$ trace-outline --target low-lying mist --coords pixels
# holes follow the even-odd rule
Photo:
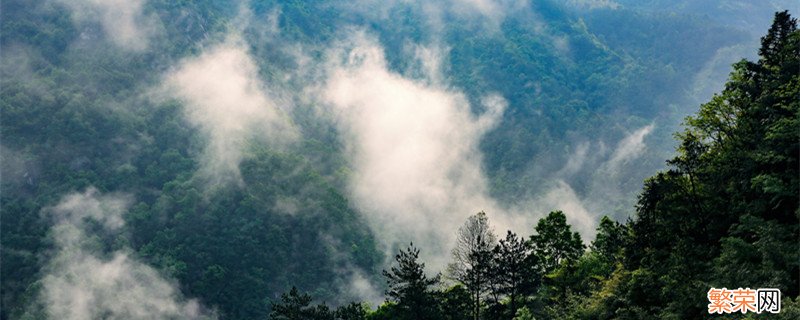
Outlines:
[[[103,243],[104,238],[121,240],[120,233],[124,224],[124,215],[132,200],[132,196],[123,194],[102,194],[92,187],[83,192],[65,195],[57,205],[46,209],[42,212],[55,223],[49,232],[55,244],[55,249],[44,269],[39,297],[30,308],[29,315],[34,317],[43,316],[53,319],[92,319],[101,318],[134,319],[158,319],[171,318],[194,319],[209,319],[217,317],[202,307],[196,300],[184,298],[172,280],[167,279],[157,270],[137,260],[132,252],[124,245]],[[108,245],[114,249],[107,250]]]
[[[305,211],[311,220],[331,209],[357,213],[362,219],[355,224],[375,237],[351,252],[341,249],[355,246],[325,233],[331,229],[311,230],[328,244],[340,278],[331,281],[343,295],[377,303],[384,299],[378,273],[353,263],[355,253],[380,251],[383,259],[361,258],[378,269],[388,267],[397,251],[413,241],[430,273],[445,272],[458,229],[468,217],[484,210],[498,236],[509,230],[527,238],[540,217],[559,209],[588,244],[602,215],[621,221],[634,212],[635,193],[641,189],[641,170],[661,167],[639,163],[673,148],[665,141],[687,111],[697,106],[661,106],[652,117],[634,117],[588,129],[571,122],[554,134],[542,128],[540,137],[520,136],[559,146],[521,160],[525,178],[508,182],[488,169],[491,149],[481,145],[487,136],[504,128],[513,117],[532,117],[532,126],[547,126],[543,111],[567,106],[544,104],[531,107],[510,93],[456,85],[451,48],[491,38],[507,40],[508,48],[492,48],[459,61],[493,59],[494,49],[539,62],[544,66],[495,71],[530,80],[524,88],[538,92],[549,83],[578,92],[595,83],[559,83],[573,80],[559,74],[602,62],[634,74],[655,72],[635,63],[635,51],[613,50],[604,38],[591,33],[581,15],[566,11],[536,12],[537,2],[517,0],[449,0],[437,3],[412,0],[337,2],[322,7],[333,7],[346,18],[331,18],[330,25],[315,25],[317,16],[289,24],[278,5],[264,9],[247,2],[237,2],[238,13],[212,24],[198,13],[176,10],[183,29],[166,32],[170,25],[152,10],[157,6],[148,0],[48,0],[35,7],[45,13],[66,9],[75,36],[60,48],[64,61],[43,54],[30,43],[4,45],[0,71],[4,84],[26,83],[16,93],[36,96],[57,106],[59,112],[70,108],[119,113],[127,129],[161,125],[142,122],[165,105],[175,106],[180,124],[198,133],[184,150],[168,150],[137,164],[140,150],[153,145],[153,130],[115,135],[91,132],[98,141],[131,145],[112,162],[93,161],[97,154],[64,155],[65,169],[76,182],[53,188],[61,200],[39,204],[53,250],[47,253],[34,300],[26,309],[28,316],[67,319],[120,318],[216,318],[214,308],[182,294],[178,281],[147,264],[127,242],[126,209],[140,198],[159,220],[185,199],[168,198],[169,188],[206,191],[201,208],[214,192],[237,194],[219,207],[247,203],[255,213],[285,215],[288,221]],[[35,189],[47,170],[26,143],[32,141],[56,149],[69,144],[33,139],[16,146],[5,141],[0,145],[4,185]],[[700,70],[685,79],[695,85],[682,101],[705,101],[729,71],[728,66],[758,43],[756,38],[715,49]],[[251,194],[271,189],[278,182],[268,181],[263,189],[249,186],[240,166],[257,156],[292,159],[291,170],[282,173],[283,181],[308,183],[274,197]],[[116,92],[104,92],[103,78],[82,70],[95,65],[80,53],[104,47],[118,50],[108,60],[127,57],[138,62],[124,67],[154,64],[144,81],[113,69],[114,61],[96,65],[109,79],[128,78]],[[136,177],[142,185],[127,186],[133,175],[145,176],[186,155],[191,171],[149,186],[150,178]],[[570,8],[608,12],[625,8],[623,3],[604,1],[569,1]],[[394,38],[386,32],[395,27],[391,16],[407,6],[415,24]],[[108,165],[131,175],[114,176],[115,182],[102,185],[90,167]],[[39,66],[49,63],[74,72],[74,77],[51,76]],[[75,79],[86,79],[86,94],[57,90]],[[503,34],[509,18],[520,16],[527,28]],[[250,229],[263,234],[296,227],[268,225],[271,221]],[[508,188],[524,196],[505,198],[493,187],[521,182]],[[559,98],[591,101],[607,99],[571,92]],[[598,118],[591,107],[579,110],[582,123]],[[63,128],[83,128],[85,110]],[[196,43],[175,50],[169,36]],[[320,205],[324,196],[339,199],[342,208]],[[520,45],[526,35],[542,41],[542,47]],[[606,60],[579,60],[583,49]],[[460,30],[450,21],[469,21],[475,24]],[[275,177],[266,164],[258,177]],[[533,142],[522,139],[502,142],[517,146]],[[274,290],[290,280],[275,276]],[[181,34],[193,28],[195,39]],[[279,299],[279,294],[271,291],[268,299]],[[322,37],[313,26],[329,33]],[[76,49],[75,43],[93,44]]]
[[[274,147],[282,147],[296,140],[298,134],[288,118],[290,103],[271,92],[258,76],[258,69],[249,53],[245,43],[236,36],[230,36],[225,42],[213,46],[198,56],[189,58],[179,63],[177,67],[166,75],[160,94],[177,98],[184,103],[184,113],[189,123],[199,128],[207,139],[205,153],[201,159],[202,167],[199,172],[200,178],[214,184],[225,182],[242,183],[238,167],[250,139],[262,140]]]

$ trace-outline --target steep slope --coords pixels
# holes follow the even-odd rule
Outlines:
[[[462,93],[474,116],[487,112],[481,99],[492,94],[502,97],[508,105],[491,130],[480,136],[475,163],[487,176],[489,195],[505,207],[522,206],[528,215],[539,209],[572,205],[595,216],[606,212],[621,218],[632,212],[627,195],[640,188],[642,178],[660,166],[669,136],[690,96],[691,80],[721,48],[748,42],[747,34],[731,27],[690,16],[654,13],[633,8],[582,10],[543,0],[519,5],[502,0],[495,6],[474,8],[455,0],[439,8],[408,1],[317,1],[201,2],[137,1],[108,7],[93,1],[50,0],[39,3],[8,0],[0,13],[2,57],[0,152],[2,159],[2,319],[44,311],[40,301],[58,244],[53,235],[60,220],[48,214],[70,195],[96,189],[99,194],[125,193],[130,199],[122,228],[109,231],[90,224],[87,233],[100,244],[89,249],[104,258],[120,250],[158,271],[185,295],[231,319],[265,318],[272,302],[293,285],[334,303],[379,295],[383,288],[374,276],[387,259],[383,240],[352,195],[355,161],[346,141],[350,137],[324,109],[316,91],[334,49],[353,33],[372,35],[385,55],[387,73],[412,83],[431,81],[421,60],[439,62],[439,91]],[[220,71],[210,64],[211,80],[188,76],[187,80],[210,81],[211,85],[171,81],[186,65],[205,67],[203,58],[220,51],[235,67]],[[235,111],[253,101],[274,107],[276,116]],[[242,78],[244,99],[226,97],[226,92]],[[204,102],[221,101],[230,112],[211,113]],[[295,139],[282,144],[272,137],[293,130]],[[289,124],[287,130],[267,130],[277,119]],[[441,218],[458,217],[474,212],[441,212]],[[419,59],[420,52],[433,52],[437,59]],[[564,195],[572,195],[579,204],[566,203]],[[585,221],[590,231],[595,221]]]

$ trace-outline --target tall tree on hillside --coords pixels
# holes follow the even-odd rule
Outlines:
[[[572,231],[570,226],[566,221],[566,215],[561,211],[554,211],[538,221],[535,227],[535,233],[529,237],[529,242],[537,261],[537,271],[543,275],[544,290],[540,292],[540,296],[549,304],[548,309],[557,310],[564,309],[572,284],[570,280],[577,261],[584,252],[584,245],[579,234]],[[549,312],[549,317],[559,317],[559,313]]]
[[[505,239],[501,239],[497,245],[493,248],[493,269],[491,273],[493,280],[496,285],[497,294],[508,298],[508,305],[505,313],[508,318],[512,317],[516,314],[517,310],[520,305],[520,299],[525,296],[532,293],[539,281],[540,275],[536,273],[536,256],[531,254],[531,250],[529,245],[526,241],[510,231],[508,231]]]
[[[551,273],[564,263],[574,263],[583,253],[584,249],[584,245],[578,232],[572,232],[569,224],[567,224],[565,214],[561,211],[554,211],[549,213],[547,217],[539,220],[535,228],[535,234],[531,235],[529,240],[534,254],[536,255],[541,271],[545,274]]]
[[[737,219],[721,242],[720,253],[714,263],[714,281],[723,285],[741,283],[779,288],[788,296],[798,295],[800,248],[797,238],[800,227],[797,209],[800,205],[800,118],[800,32],[797,28],[797,21],[785,11],[776,13],[774,21],[767,34],[761,40],[760,57],[758,61],[738,64],[731,80],[721,95],[727,104],[736,103],[738,113],[731,138],[726,143],[735,147],[726,150],[716,143],[711,144],[711,151],[720,150],[725,159],[735,159],[735,164],[727,166],[725,171],[720,172],[721,179],[734,186],[731,198],[745,200],[732,202],[731,210]],[[714,123],[712,118],[697,116],[692,124]],[[715,104],[704,107],[713,108]]]
[[[783,64],[797,59],[797,47],[792,47],[797,36],[793,34],[797,29],[797,20],[791,17],[788,11],[776,12],[773,23],[768,32],[761,40],[762,47],[759,50],[759,56],[761,57],[760,64],[766,67],[782,67]],[[793,71],[799,71],[785,68],[784,72],[789,74]]]
[[[637,216],[631,225],[633,235],[625,253],[626,267],[631,269],[631,280],[617,287],[624,288],[630,304],[619,309],[644,311],[676,318],[700,318],[707,314],[706,303],[697,300],[711,287],[779,288],[788,297],[796,297],[798,293],[800,246],[796,240],[800,228],[797,209],[800,205],[800,142],[800,33],[797,29],[797,22],[786,12],[777,12],[772,26],[762,40],[759,60],[754,62],[744,60],[736,64],[723,91],[701,106],[697,115],[687,118],[685,132],[678,135],[681,142],[677,156],[668,162],[672,168],[647,180],[637,207]],[[638,288],[668,286],[672,290],[657,292]]]
[[[416,320],[427,319],[439,319],[438,305],[431,288],[439,283],[440,279],[440,274],[428,279],[424,269],[425,265],[419,261],[419,250],[411,243],[406,250],[402,250],[394,257],[398,265],[391,267],[390,271],[384,270],[383,273],[387,280],[388,289],[386,293],[390,299],[397,303],[398,310],[398,315],[404,319],[412,319]]]
[[[607,216],[603,216],[597,229],[596,239],[591,242],[591,250],[597,253],[605,263],[607,263],[612,270],[616,262],[620,261],[623,255],[625,246],[629,240],[629,229],[627,225],[614,221]]]
[[[463,226],[458,229],[455,248],[451,251],[453,262],[448,265],[448,273],[449,277],[463,284],[472,296],[472,311],[473,319],[477,320],[480,316],[481,300],[482,295],[489,290],[489,272],[492,254],[492,249],[496,241],[496,237],[490,227],[487,216],[483,211],[469,217]]]

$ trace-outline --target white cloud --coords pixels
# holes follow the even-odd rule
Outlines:
[[[121,215],[126,211],[131,199],[129,196],[121,195],[113,195],[99,196],[97,189],[91,188],[81,194],[71,194],[62,198],[61,202],[52,209],[62,224],[76,226],[80,226],[84,220],[88,218],[100,222],[109,230],[116,230],[124,225],[124,221]]]
[[[743,44],[739,44],[718,48],[714,54],[694,76],[691,95],[693,99],[694,103],[686,103],[690,107],[685,110],[681,110],[681,114],[691,113],[695,112],[696,105],[701,104],[711,99],[715,93],[722,91],[725,83],[730,72],[730,66],[736,62],[744,58],[751,59],[758,59],[752,56],[758,46],[756,38],[751,43]]]
[[[502,19],[505,15],[505,7],[514,1],[484,0],[450,0],[448,6],[457,13],[466,14],[474,14],[476,13],[483,17],[493,20]]]
[[[281,147],[296,140],[298,133],[292,124],[287,112],[290,103],[281,99],[271,92],[259,78],[257,66],[242,41],[234,38],[212,48],[200,55],[183,61],[176,69],[167,75],[162,91],[185,102],[185,116],[191,124],[201,129],[208,138],[208,142],[202,162],[201,175],[215,182],[241,181],[238,166],[242,159],[249,139],[264,139],[274,147]]]
[[[448,9],[463,16],[477,15],[480,18],[486,19],[491,27],[496,28],[501,24],[507,15],[528,5],[528,1],[524,0],[450,0],[446,5]]]
[[[143,14],[143,7],[146,0],[54,0],[70,8],[73,19],[76,23],[95,22],[101,24],[107,36],[117,45],[124,48],[137,51],[147,49],[150,37],[155,33],[154,26],[157,20],[155,16]]]
[[[568,0],[567,4],[577,8],[588,9],[616,9],[621,8],[619,4],[612,0]]]
[[[483,134],[496,126],[506,107],[506,101],[498,95],[488,95],[481,100],[482,113],[476,116],[463,93],[443,83],[439,63],[444,49],[417,47],[414,56],[418,61],[409,65],[419,67],[422,78],[409,78],[388,69],[381,46],[363,33],[357,33],[329,53],[328,75],[320,92],[339,130],[353,169],[349,184],[352,200],[370,223],[388,258],[393,257],[396,250],[412,241],[422,249],[422,258],[432,271],[441,271],[449,260],[456,230],[465,222],[467,217],[481,211],[487,212],[493,227],[500,233],[511,230],[525,236],[530,234],[539,218],[554,210],[564,210],[570,223],[587,239],[593,235],[596,219],[586,203],[570,185],[557,176],[547,193],[515,204],[502,205],[490,196],[486,176],[482,169],[482,156],[478,144]],[[641,138],[647,133],[638,133],[620,143],[615,161],[623,161],[641,153]],[[578,147],[578,156],[559,171],[558,175],[576,174],[588,162],[594,160],[588,143]]]
[[[87,233],[86,222],[92,220],[101,223],[107,231],[119,230],[124,224],[122,216],[131,200],[129,196],[116,194],[102,195],[95,189],[91,188],[84,193],[67,195],[57,206],[44,210],[57,221],[51,232],[56,245],[56,253],[43,270],[39,303],[44,307],[45,314],[52,319],[155,319],[176,318],[187,319],[216,318],[213,314],[204,311],[196,300],[183,300],[179,291],[171,282],[166,280],[154,269],[136,260],[125,250],[113,252],[109,258],[97,252],[97,247],[101,247],[96,236]]]
[[[625,192],[630,188],[624,184],[631,182],[624,179],[630,176],[629,169],[637,167],[635,160],[640,158],[648,149],[644,139],[654,130],[654,123],[632,131],[621,139],[611,151],[602,141],[579,143],[563,167],[552,175],[543,179],[553,184],[544,195],[538,198],[537,204],[546,208],[563,210],[567,216],[569,221],[581,233],[585,240],[589,240],[594,237],[599,215],[608,215],[620,218],[618,210],[632,210],[633,207],[620,208],[619,205],[624,204],[623,200],[635,199],[634,195]],[[583,179],[578,179],[586,188],[580,193],[576,192],[567,180],[573,179],[577,175],[581,175]]]
[[[423,16],[425,24],[435,36],[445,28],[444,21],[448,15],[476,22],[488,31],[493,32],[498,31],[500,25],[510,13],[518,11],[528,5],[528,0],[455,0],[433,1],[407,0],[359,0],[354,2],[343,5],[346,10],[352,11],[375,19],[386,20],[394,18],[389,15],[393,7],[403,6],[418,10]]]
[[[590,148],[591,144],[588,142],[583,142],[578,145],[574,152],[569,158],[564,167],[559,170],[556,175],[559,176],[571,176],[579,172],[587,161],[587,158],[589,158],[588,152]]]
[[[367,217],[392,258],[394,245],[404,245],[411,241],[422,244],[424,259],[435,269],[441,269],[449,258],[449,252],[455,232],[468,216],[485,209],[496,223],[503,224],[505,214],[487,194],[487,184],[481,168],[481,155],[477,146],[480,136],[494,126],[505,107],[505,100],[497,96],[490,96],[484,99],[483,107],[487,110],[480,116],[474,116],[464,95],[432,80],[438,77],[432,74],[425,80],[411,80],[388,70],[382,49],[361,33],[343,48],[331,53],[331,61],[347,61],[343,63],[332,62],[328,79],[322,90],[323,97],[332,109],[354,168],[350,186],[355,203]],[[430,61],[421,64],[431,66],[437,65]]]
[[[582,200],[576,193],[569,184],[561,180],[557,180],[554,187],[545,193],[538,201],[540,207],[549,208],[550,211],[560,210],[564,212],[567,218],[567,222],[573,227],[573,231],[577,231],[581,234],[584,241],[592,238],[595,232],[595,228],[598,218],[588,210]]]
[[[619,172],[620,166],[629,161],[635,159],[641,156],[645,150],[644,138],[653,130],[654,125],[650,124],[631,133],[619,142],[610,159],[608,162],[608,169],[614,172]]]
[[[364,274],[361,270],[354,267],[350,269],[350,274],[343,280],[347,282],[343,287],[344,291],[342,294],[348,297],[352,297],[356,298],[360,301],[367,302],[374,306],[380,305],[385,299],[383,292],[372,283]]]

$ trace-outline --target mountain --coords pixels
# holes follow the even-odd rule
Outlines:
[[[671,136],[683,119],[721,88],[731,63],[753,55],[776,10],[798,10],[794,1],[770,1],[758,6],[746,1],[568,1],[353,1],[131,1],[51,0],[39,2],[4,0],[0,9],[0,116],[2,284],[1,318],[178,318],[208,316],[229,319],[265,318],[292,286],[337,306],[353,300],[382,301],[386,287],[378,271],[388,266],[398,248],[413,240],[423,248],[422,257],[437,270],[445,269],[458,227],[468,216],[485,209],[500,230],[527,231],[549,211],[559,209],[586,240],[592,238],[600,216],[607,215],[621,221],[633,216],[641,183],[674,154]]]

